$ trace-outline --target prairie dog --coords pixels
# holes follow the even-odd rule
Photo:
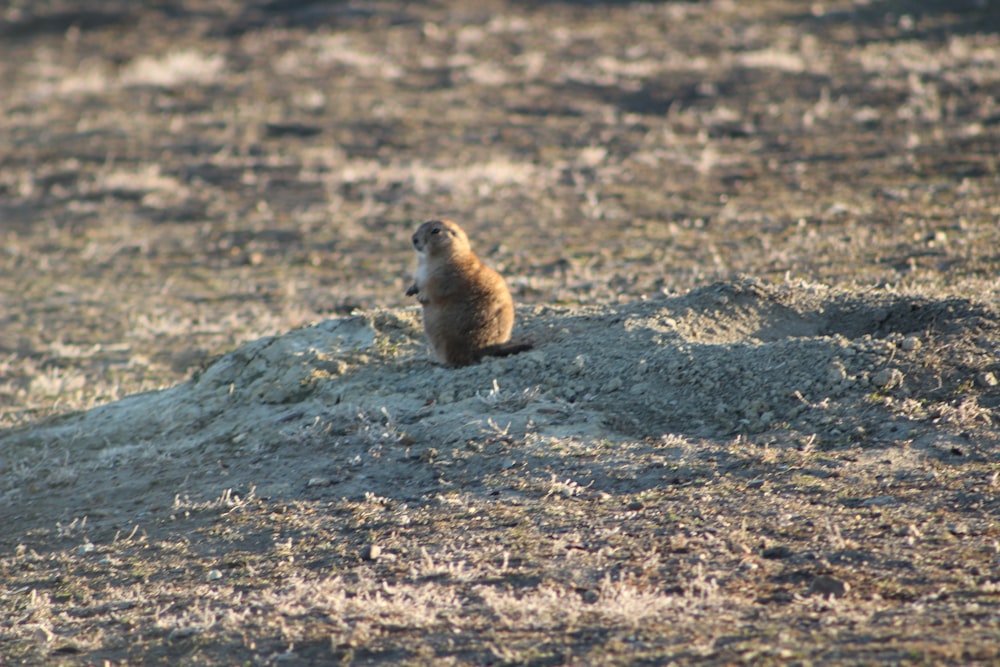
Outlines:
[[[504,356],[531,349],[530,343],[509,343],[514,321],[513,301],[505,281],[496,271],[485,265],[471,249],[467,235],[458,224],[449,220],[434,220],[422,223],[411,238],[418,258],[413,283],[405,293],[410,296],[416,295],[422,306],[424,326],[432,359],[445,365],[460,366],[468,365],[487,355]]]

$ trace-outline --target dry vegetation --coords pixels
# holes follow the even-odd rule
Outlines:
[[[0,664],[733,664],[991,664],[1000,659],[1000,535],[998,493],[1000,294],[1000,14],[992,2],[891,0],[651,2],[298,2],[17,0],[0,5],[0,318]],[[440,214],[462,220],[483,255],[507,276],[538,351],[457,372],[423,362],[418,321],[405,296],[415,223]]]

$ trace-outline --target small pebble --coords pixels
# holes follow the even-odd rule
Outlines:
[[[915,336],[908,336],[904,338],[901,344],[901,348],[907,351],[912,351],[916,350],[920,348],[922,344],[919,338]]]
[[[382,553],[382,548],[376,544],[368,544],[361,551],[361,558],[368,561],[373,561],[378,560]]]
[[[761,557],[768,559],[782,559],[790,557],[793,553],[792,549],[783,545],[774,546],[765,548],[761,551]]]
[[[888,388],[898,385],[902,380],[902,373],[896,369],[892,368],[884,368],[872,374],[871,379],[872,383],[879,387]]]
[[[950,524],[948,527],[948,531],[954,535],[959,536],[964,536],[969,534],[969,527],[965,524],[960,523],[956,524]]]
[[[977,375],[975,381],[976,385],[982,388],[989,388],[996,387],[1000,382],[994,372],[985,372]]]
[[[681,533],[670,536],[669,545],[671,551],[681,553],[685,553],[689,550],[687,537]]]
[[[217,569],[213,569],[208,572],[206,576],[208,581],[214,581],[222,579],[223,575],[221,571]]]
[[[842,363],[838,361],[834,361],[829,367],[827,373],[827,379],[830,384],[838,384],[848,377],[846,369]]]
[[[819,575],[811,583],[808,591],[810,595],[821,595],[825,598],[829,599],[835,597],[844,598],[851,588],[849,583],[827,575]]]

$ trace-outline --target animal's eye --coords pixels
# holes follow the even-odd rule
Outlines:
[[[432,234],[439,234],[441,231],[441,229],[439,228],[433,228],[431,231]]]

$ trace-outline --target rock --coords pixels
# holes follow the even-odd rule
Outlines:
[[[368,544],[361,551],[361,558],[367,561],[377,561],[382,554],[382,548],[376,544]]]

